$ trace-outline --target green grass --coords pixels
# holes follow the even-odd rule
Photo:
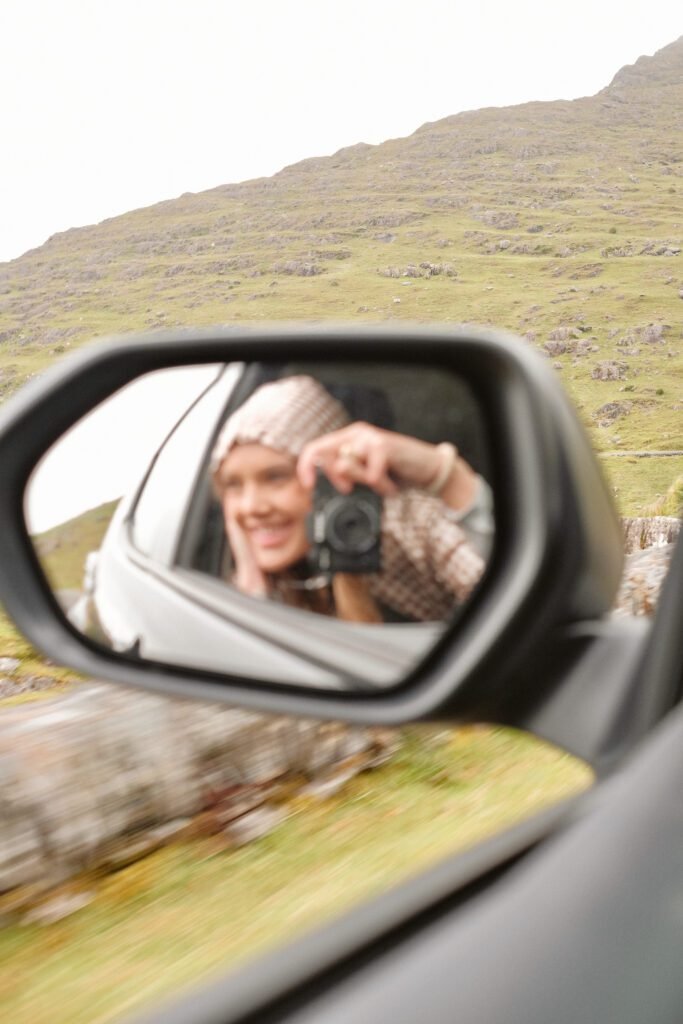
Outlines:
[[[589,783],[589,771],[570,757],[512,731],[471,728],[445,733],[411,731],[398,756],[389,765],[355,778],[338,797],[323,803],[295,800],[290,818],[271,835],[250,846],[230,852],[215,838],[169,847],[103,880],[84,879],[70,887],[96,891],[94,903],[52,926],[14,925],[0,931],[0,1006],[12,1024],[104,1022],[246,960],[301,933],[435,863],[453,851],[472,844]]]
[[[663,493],[659,493],[653,503],[648,510],[648,515],[683,516],[683,473],[677,476]]]
[[[99,506],[32,538],[44,571],[54,589],[74,588],[79,589],[82,585],[85,560],[90,552],[98,550],[118,503],[114,501]]]
[[[611,458],[601,458],[599,462],[622,514],[633,516],[670,515],[679,515],[681,505],[677,504],[675,496],[676,480],[680,480],[683,473],[683,456],[660,458],[643,458],[639,459],[627,457]]]
[[[66,690],[78,678],[73,671],[46,661],[16,629],[0,604],[0,657],[16,658],[20,663],[19,668],[10,677],[20,685],[22,679],[37,677],[51,681],[51,686],[47,689],[35,692],[21,693],[0,700],[0,708],[46,697],[53,697]]]

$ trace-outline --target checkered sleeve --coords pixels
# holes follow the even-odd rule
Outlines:
[[[463,529],[449,517],[447,507],[439,499],[411,489],[385,501],[383,524],[383,570],[376,579],[375,589],[379,598],[419,620],[429,620],[447,617],[454,600],[459,604],[466,599],[482,575],[485,562],[468,541]]]

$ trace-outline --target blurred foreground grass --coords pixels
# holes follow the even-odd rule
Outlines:
[[[15,1024],[77,1024],[110,1021],[241,962],[316,925],[420,871],[455,850],[467,846],[589,784],[590,771],[574,759],[529,737],[506,730],[471,727],[452,731],[410,729],[398,754],[386,766],[357,777],[335,798],[322,802],[298,800],[285,823],[267,837],[239,850],[226,850],[217,837],[172,846],[103,879],[81,879],[75,888],[95,894],[92,903],[53,925],[11,925],[0,931],[0,1013]]]

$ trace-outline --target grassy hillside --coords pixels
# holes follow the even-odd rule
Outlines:
[[[44,570],[52,585],[57,589],[79,589],[82,583],[86,557],[90,552],[98,549],[117,506],[119,500],[103,504],[34,537],[34,542]]]
[[[408,138],[351,147],[329,157],[302,161],[272,177],[188,195],[91,226],[54,235],[44,246],[0,267],[0,390],[8,393],[59,355],[93,336],[147,328],[287,319],[408,320],[493,324],[527,335],[555,364],[600,450],[683,450],[683,297],[683,39],[619,72],[609,86],[592,98],[472,111],[423,126]],[[683,471],[683,459],[621,459],[605,458],[623,512],[637,513]]]

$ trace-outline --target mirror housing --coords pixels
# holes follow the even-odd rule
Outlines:
[[[250,330],[226,329],[190,330],[119,338],[95,345],[57,365],[7,403],[0,412],[0,463],[3,469],[0,597],[22,632],[51,657],[82,672],[125,684],[186,697],[219,700],[263,711],[371,723],[395,724],[418,719],[500,720],[502,708],[542,703],[553,676],[541,679],[525,671],[550,634],[575,636],[577,624],[595,622],[608,613],[621,576],[622,532],[612,502],[587,439],[552,369],[536,351],[515,337],[498,331],[415,326],[402,328],[308,325]],[[23,499],[31,472],[54,440],[110,395],[142,374],[168,367],[243,361],[313,361],[346,360],[431,365],[456,373],[468,383],[480,404],[491,453],[491,478],[496,504],[496,539],[484,581],[458,621],[401,684],[387,692],[328,692],[138,660],[134,652],[109,652],[81,635],[69,624],[48,586],[26,528]],[[568,639],[566,659],[575,658],[576,648]]]

